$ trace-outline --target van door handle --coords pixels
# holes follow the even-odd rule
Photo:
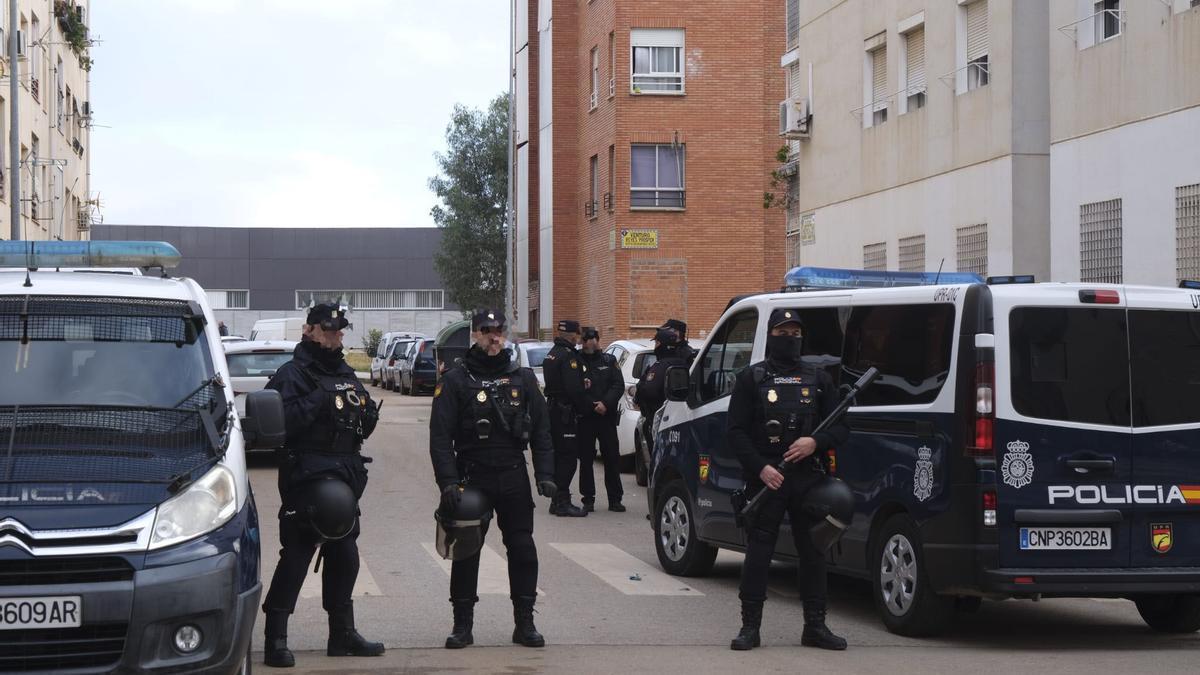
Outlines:
[[[1065,458],[1063,462],[1065,467],[1079,473],[1085,474],[1090,473],[1113,473],[1115,469],[1115,457],[1098,457],[1089,453],[1087,456],[1074,456]]]

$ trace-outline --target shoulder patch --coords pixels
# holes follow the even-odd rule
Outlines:
[[[436,398],[439,396],[442,391],[442,383],[438,383],[435,387],[433,397]]]

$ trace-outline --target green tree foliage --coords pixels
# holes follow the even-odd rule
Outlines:
[[[363,347],[368,355],[374,355],[382,339],[383,333],[380,329],[371,329],[361,338]]]
[[[428,183],[441,202],[430,213],[442,231],[440,250],[435,254],[434,261],[450,300],[465,310],[483,306],[503,307],[506,267],[507,160],[508,108],[507,94],[494,98],[485,112],[456,104],[446,132],[447,152],[435,154],[441,172]]]

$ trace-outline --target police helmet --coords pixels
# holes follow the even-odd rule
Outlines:
[[[488,524],[492,516],[492,505],[487,495],[477,487],[467,486],[455,486],[453,498],[444,500],[435,512],[436,530],[436,549],[443,558],[456,561],[470,558],[481,550]]]
[[[357,500],[351,487],[344,481],[334,477],[327,477],[311,481],[306,485],[304,497],[305,511],[309,524],[323,540],[337,540],[346,536],[354,529],[358,512]]]
[[[851,523],[855,509],[854,495],[850,489],[842,480],[826,475],[806,493],[803,510],[818,522],[810,528],[810,536],[815,547],[821,551],[827,550],[836,542]]]

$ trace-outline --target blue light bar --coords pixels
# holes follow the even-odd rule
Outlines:
[[[178,266],[182,256],[175,247],[165,242],[137,241],[82,241],[78,242],[62,241],[0,241],[0,268],[75,268],[156,267],[164,269],[172,269]]]
[[[1200,281],[1194,280],[1184,279],[1179,282],[1179,288],[1185,289],[1196,290],[1200,290]]]
[[[785,289],[789,291],[804,290],[882,288],[930,285],[947,285],[983,283],[983,278],[977,274],[956,272],[945,273],[857,270],[813,267],[804,266],[791,269],[785,276]]]

